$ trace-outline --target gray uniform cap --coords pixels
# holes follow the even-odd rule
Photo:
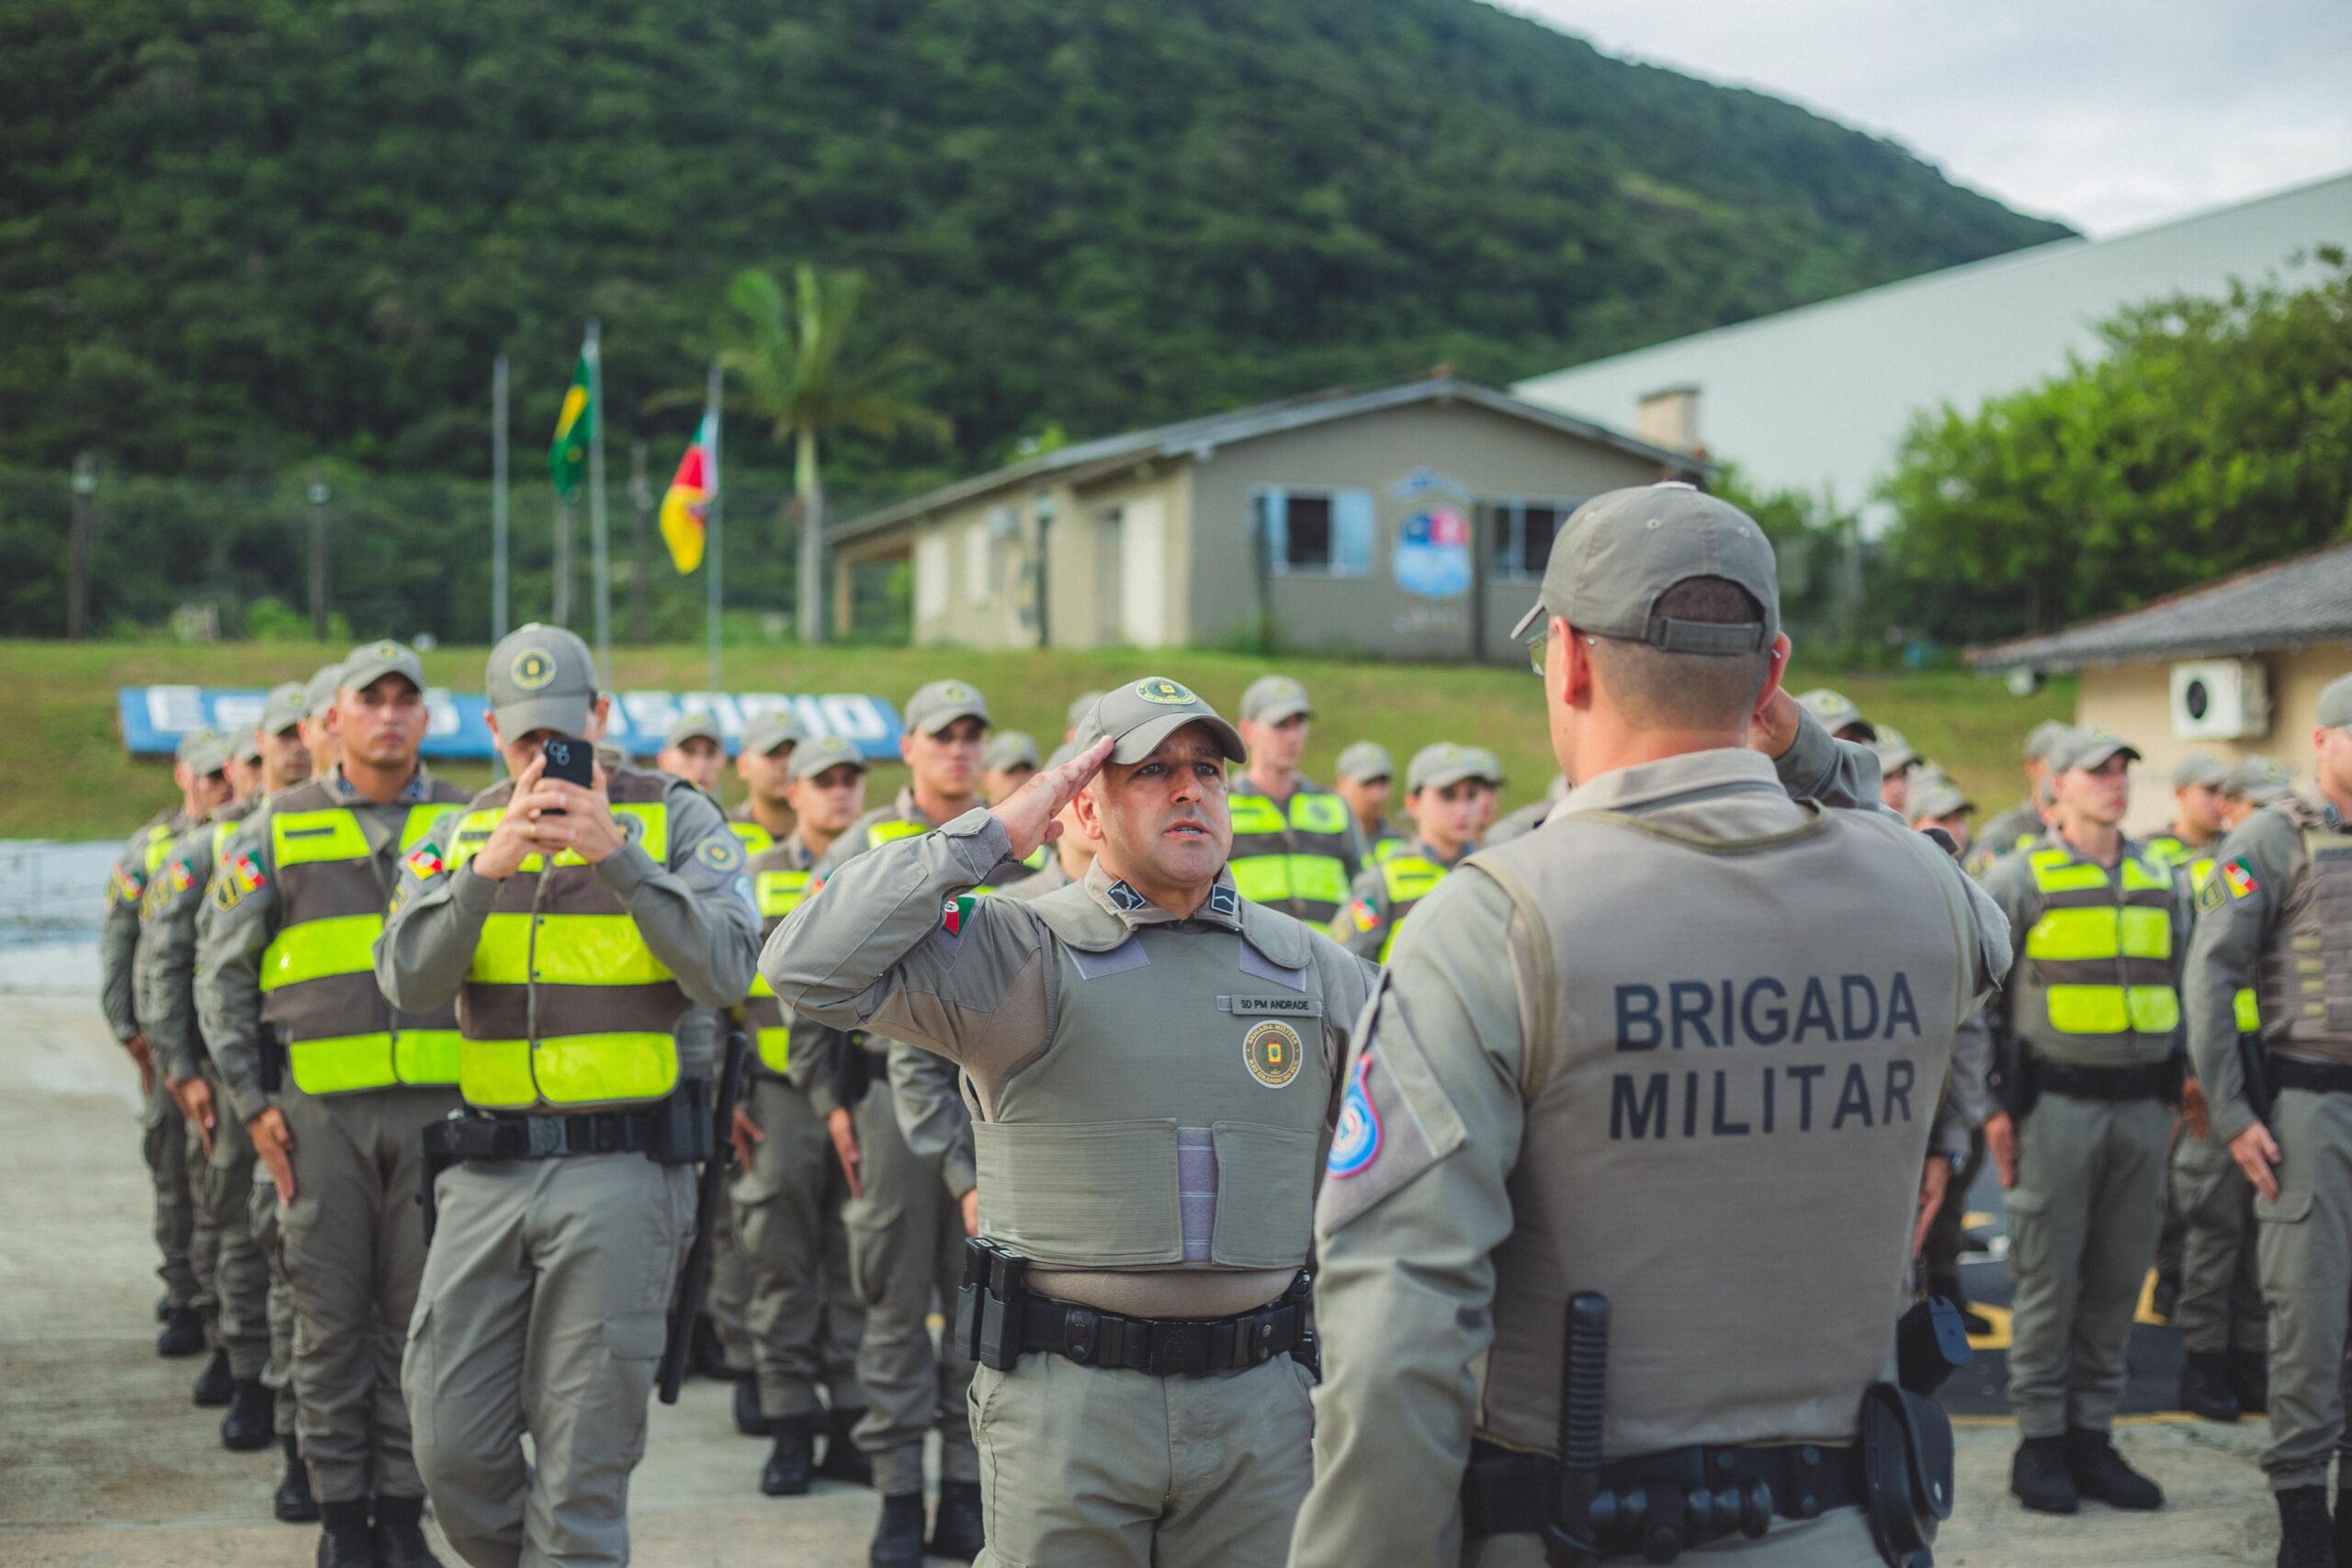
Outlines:
[[[333,707],[341,684],[342,668],[341,664],[328,664],[316,671],[304,688],[305,717],[321,717]]]
[[[486,668],[485,682],[490,712],[497,719],[503,739],[511,741],[541,729],[570,738],[585,734],[599,690],[593,659],[584,641],[568,629],[533,623],[513,631],[492,650]]]
[[[1001,772],[1024,764],[1035,769],[1040,763],[1040,753],[1035,740],[1024,731],[1008,730],[994,734],[983,750],[982,767],[991,771]]]
[[[260,731],[250,728],[238,732],[232,750],[232,761],[248,765],[257,764],[261,756]]]
[[[1374,741],[1361,740],[1346,747],[1340,754],[1335,770],[1337,778],[1358,782],[1394,777],[1395,772],[1391,757],[1385,748]]]
[[[2115,755],[2123,754],[2135,761],[2141,760],[2142,753],[2104,728],[2091,728],[2074,732],[2072,745],[2051,759],[2052,766],[2060,771],[2088,771],[2101,766]]]
[[[1466,779],[1476,779],[1498,787],[1503,783],[1496,758],[1483,749],[1445,742],[1424,747],[1409,761],[1407,776],[1407,787],[1408,794],[1430,788],[1442,789]]]
[[[1303,685],[1293,678],[1281,675],[1266,675],[1250,683],[1243,694],[1240,709],[1242,719],[1277,725],[1293,716],[1312,716],[1312,706]]]
[[[1905,768],[1918,765],[1922,761],[1899,730],[1886,727],[1877,729],[1871,744],[1880,760],[1883,776],[1892,777]]]
[[[991,723],[984,698],[978,689],[961,681],[948,680],[928,683],[918,690],[908,702],[904,714],[908,729],[934,736],[962,717],[976,717],[984,727]]]
[[[706,739],[723,749],[724,738],[718,722],[706,713],[682,713],[672,720],[666,730],[663,744],[665,749],[675,748],[693,739]]]
[[[1075,739],[1081,751],[1107,736],[1117,741],[1109,760],[1127,766],[1142,761],[1170,735],[1192,723],[1204,724],[1211,732],[1230,761],[1246,764],[1249,752],[1237,730],[1201,698],[1182,684],[1163,677],[1149,677],[1105,694],[1090,713],[1088,724]]]
[[[261,734],[277,735],[300,725],[309,710],[308,695],[304,685],[293,682],[285,682],[273,687],[266,695],[256,729]]]
[[[868,768],[867,761],[855,744],[842,737],[829,735],[797,743],[789,763],[787,776],[797,781],[813,778],[834,767],[846,764],[864,772]]]
[[[2245,758],[2231,767],[2221,788],[2224,795],[2263,805],[2285,798],[2293,793],[2292,781],[2284,767],[2270,758],[2256,755]]]
[[[2172,786],[2176,790],[2199,785],[2219,789],[2228,778],[2228,768],[2218,759],[2204,751],[2191,751],[2177,763],[2172,773]]]
[[[2316,704],[2316,722],[2323,727],[2340,728],[2352,728],[2352,675],[2346,675],[2333,682],[2322,690]]]
[[[341,666],[340,686],[356,691],[363,690],[386,675],[399,675],[410,681],[421,694],[424,688],[424,674],[419,656],[404,645],[386,638],[354,649]]]
[[[2022,755],[2026,761],[2041,761],[2053,762],[2069,749],[2076,733],[2073,727],[2055,720],[2045,720],[2035,726],[2029,733],[2023,745]]]
[[[1799,695],[1796,700],[1805,709],[1834,737],[1848,728],[1859,728],[1865,732],[1865,739],[1876,739],[1878,728],[1866,719],[1857,705],[1841,694],[1827,688],[1816,688]]]
[[[227,739],[213,729],[199,729],[187,732],[181,737],[175,748],[175,761],[187,766],[199,777],[223,771],[231,760],[231,748]]]
[[[1514,640],[1524,641],[1556,615],[1584,633],[1649,644],[1668,652],[1738,656],[1770,649],[1780,630],[1776,567],[1771,547],[1759,526],[1737,507],[1678,480],[1606,492],[1577,508],[1554,541],[1537,603],[1512,631]],[[1684,623],[1656,613],[1657,601],[1684,581],[1702,577],[1724,578],[1746,590],[1762,608],[1762,621],[1727,624]]]
[[[1914,823],[1945,818],[1956,813],[1972,812],[1976,808],[1955,783],[1938,769],[1926,766],[1914,777],[1909,789],[1906,813]]]
[[[797,716],[790,710],[768,710],[749,720],[744,728],[742,749],[746,753],[766,755],[787,744],[797,746],[808,738]]]

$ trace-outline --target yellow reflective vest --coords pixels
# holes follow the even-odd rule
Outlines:
[[[1279,803],[1252,788],[1238,788],[1229,795],[1233,837],[1228,862],[1237,890],[1246,898],[1276,908],[1311,924],[1326,926],[1345,902],[1355,869],[1352,816],[1341,796],[1302,784],[1286,803]]]
[[[763,973],[755,976],[745,1004],[745,1018],[752,1028],[758,1065],[774,1074],[783,1076],[788,1069],[791,1021]],[[808,896],[815,874],[808,866],[752,865],[754,895],[763,922],[763,940]],[[797,846],[797,839],[791,845],[773,846],[766,859],[780,860],[775,850]]]
[[[373,944],[383,931],[390,895],[358,815],[322,781],[291,787],[271,803],[268,818],[269,852],[277,886],[281,923],[262,955],[259,976],[263,1019],[283,1031],[292,1082],[306,1095],[325,1095],[458,1082],[458,1043],[454,1010],[447,1007],[422,1014],[399,1014],[384,998],[374,978]],[[434,785],[435,794],[452,793],[409,807],[396,842],[402,856],[415,850],[437,825],[461,808],[452,786]],[[216,866],[214,875],[237,875],[240,868]]]
[[[2159,1059],[2169,1054],[2182,1017],[2175,978],[2177,885],[2173,868],[2147,854],[2127,852],[2113,872],[2060,845],[2045,844],[2026,852],[2041,913],[2025,935],[2014,986],[2010,1026],[2053,1060],[2092,1064]]]

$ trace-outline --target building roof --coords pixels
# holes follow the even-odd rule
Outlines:
[[[1114,469],[1150,458],[1203,457],[1219,446],[1380,411],[1429,403],[1458,402],[1481,407],[1644,458],[1697,480],[1711,477],[1714,469],[1701,457],[1645,442],[1597,423],[1530,402],[1494,389],[1444,375],[1376,389],[1333,388],[1247,409],[1119,434],[1077,444],[944,487],[844,522],[826,532],[832,541],[856,538],[999,489],[1065,475],[1083,480],[1089,469]]]
[[[1979,670],[1993,671],[2021,668],[2059,671],[2144,660],[2242,655],[2352,640],[2352,542],[2346,542],[2256,569],[2124,612],[2048,634],[2007,640],[1970,653],[1969,660]]]
[[[1948,404],[1963,409],[2065,371],[2071,355],[2093,361],[2106,351],[2096,327],[2122,307],[2172,295],[2220,295],[2233,278],[2308,287],[2313,275],[2307,254],[2322,243],[2352,244],[2352,172],[2277,194],[2106,239],[2057,241],[1583,364],[1517,383],[1512,389],[1528,400],[1591,418],[1632,423],[1641,400],[1676,386],[1699,389],[1698,434],[1711,456],[1736,462],[1758,487],[1831,493],[1841,505],[1869,503],[1913,417]]]

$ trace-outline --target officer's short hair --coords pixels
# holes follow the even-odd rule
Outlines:
[[[1697,728],[1723,728],[1743,724],[1762,693],[1771,667],[1771,650],[1736,654],[1670,652],[1642,642],[1596,636],[1591,648],[1593,663],[1611,701],[1631,720],[1641,725]],[[1763,620],[1763,608],[1747,588],[1722,577],[1700,576],[1678,581],[1657,599],[1652,614],[1690,623],[1749,625]]]

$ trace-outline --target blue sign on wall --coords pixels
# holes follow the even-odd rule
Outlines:
[[[1443,599],[1466,595],[1472,584],[1470,522],[1462,511],[1442,503],[1417,511],[1401,524],[1394,551],[1393,565],[1395,579],[1406,592],[1424,598]]]
[[[879,697],[849,694],[813,694],[640,692],[617,694],[606,732],[636,756],[649,756],[658,750],[670,723],[682,713],[707,714],[720,729],[732,754],[746,724],[766,713],[789,710],[811,736],[838,735],[854,743],[868,760],[897,761],[902,724],[893,705]],[[208,727],[229,732],[247,728],[258,722],[266,694],[261,689],[204,688],[191,685],[128,686],[119,690],[119,712],[127,749],[134,755],[170,755],[186,731]],[[422,751],[428,758],[488,759],[494,755],[483,696],[434,688],[425,694],[431,717]]]

